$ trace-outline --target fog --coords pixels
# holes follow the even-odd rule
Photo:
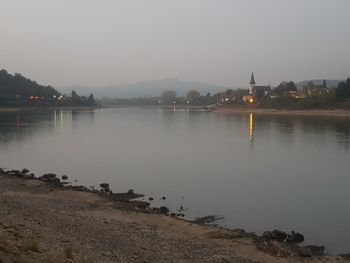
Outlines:
[[[6,68],[10,73],[19,72],[41,83],[57,86],[73,85],[77,84],[95,86],[173,77],[188,80],[199,81],[237,87],[245,87],[253,70],[259,83],[275,85],[283,80],[326,79],[343,79],[350,74],[350,35],[348,34],[350,1],[346,0],[219,0],[124,0],[111,0],[93,1],[89,0],[59,1],[35,0],[0,0],[0,68]]]

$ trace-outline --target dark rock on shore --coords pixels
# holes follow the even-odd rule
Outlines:
[[[275,230],[271,231],[265,231],[262,236],[265,240],[272,241],[272,240],[276,241],[281,242],[285,241],[288,235],[284,232],[279,230]]]
[[[30,171],[29,170],[25,168],[20,172],[24,175],[26,174]]]
[[[56,174],[50,173],[46,173],[48,174],[45,174],[42,176],[40,178],[48,180],[49,179],[51,179],[56,178]]]
[[[107,183],[102,183],[101,182],[100,187],[106,189],[104,188],[109,188],[109,184]]]
[[[302,247],[298,249],[298,254],[303,257],[312,257],[312,253],[310,249],[305,247]]]
[[[62,180],[67,180],[68,178],[68,176],[66,175],[62,175],[61,179],[62,177]]]
[[[310,250],[312,254],[312,255],[319,256],[324,255],[325,248],[324,246],[308,245],[307,246],[303,246],[303,248],[306,248]]]
[[[165,206],[161,206],[159,209],[159,211],[162,215],[163,214],[167,215],[169,213],[169,209]]]
[[[304,241],[304,236],[300,233],[292,231],[291,234],[288,234],[286,241],[290,243],[300,243]]]
[[[203,217],[199,218],[194,219],[196,220],[191,221],[196,224],[203,225],[212,223],[218,220],[223,219],[223,217],[221,217],[214,215],[211,215]]]

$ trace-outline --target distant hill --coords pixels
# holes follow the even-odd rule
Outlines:
[[[311,81],[316,85],[322,85],[324,79],[318,79],[314,80],[307,80],[295,83],[295,86],[296,84],[297,88],[301,88],[303,86],[307,85],[307,83]],[[336,88],[340,82],[346,81],[344,80],[326,80],[327,84],[327,87],[332,88]]]
[[[22,97],[22,98],[31,96],[46,97],[51,97],[56,96],[60,93],[53,88],[54,87],[48,86],[44,86],[37,83],[25,77],[18,73],[16,73],[13,75],[9,74],[6,70],[0,70],[0,99],[10,99]]]
[[[98,106],[92,94],[88,97],[80,96],[75,92],[71,92],[71,95],[67,96],[62,96],[57,90],[50,86],[44,86],[23,76],[17,72],[14,75],[10,74],[5,70],[0,70],[0,107],[46,107],[53,106],[57,107],[78,106]]]
[[[105,97],[112,98],[124,98],[147,97],[153,97],[160,96],[164,90],[175,90],[178,96],[184,96],[188,91],[193,90],[198,90],[202,95],[206,95],[208,92],[212,94],[226,90],[230,88],[223,86],[198,82],[191,82],[183,81],[176,79],[165,79],[163,80],[152,80],[133,83],[129,83],[123,84],[100,87],[73,86],[57,88],[63,93],[66,93],[72,90],[74,90],[80,93],[84,93],[88,94],[93,93],[96,98],[101,98]]]

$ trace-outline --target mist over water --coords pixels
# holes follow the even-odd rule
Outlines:
[[[108,182],[114,192],[124,192],[131,188],[138,192],[154,197],[157,204],[169,205],[174,211],[183,205],[187,217],[205,216],[212,213],[226,217],[220,222],[224,226],[241,228],[259,233],[277,228],[286,231],[296,230],[304,234],[308,243],[325,245],[330,253],[350,252],[350,212],[348,208],[350,177],[348,171],[350,156],[350,124],[347,118],[303,117],[238,114],[227,115],[204,111],[172,110],[152,108],[118,108],[90,111],[38,111],[0,112],[0,166],[15,169],[27,168],[39,175],[50,171],[59,175],[67,174],[71,180],[87,186]],[[165,201],[158,200],[163,196],[167,197]]]

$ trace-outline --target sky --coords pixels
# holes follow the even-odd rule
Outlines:
[[[308,79],[344,79],[350,75],[350,0],[344,0],[0,0],[0,67],[11,73],[18,72],[40,83],[57,87],[75,85],[100,86],[155,79],[174,78],[212,83],[233,87],[246,87],[254,70],[257,84],[268,84],[275,85],[284,80],[298,81]]]

